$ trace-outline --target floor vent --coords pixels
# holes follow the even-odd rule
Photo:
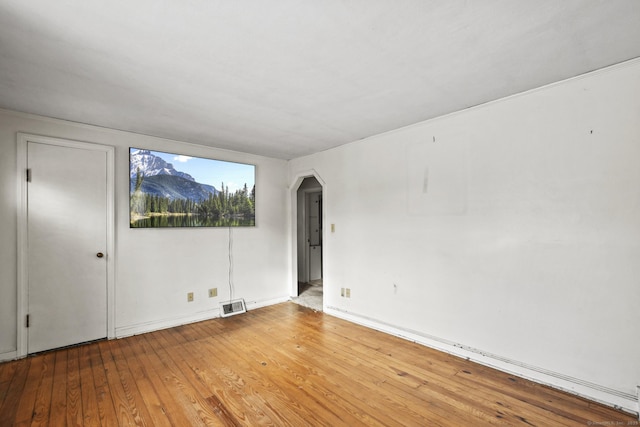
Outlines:
[[[237,299],[239,300],[234,300],[226,302],[220,304],[221,306],[221,310],[220,312],[222,317],[226,317],[238,314],[245,313],[246,309],[245,303],[243,299]]]

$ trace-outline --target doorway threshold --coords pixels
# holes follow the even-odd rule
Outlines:
[[[322,311],[323,299],[323,289],[322,280],[314,280],[307,283],[299,283],[299,296],[292,298],[293,302],[312,309],[316,311]]]

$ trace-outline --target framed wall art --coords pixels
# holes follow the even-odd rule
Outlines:
[[[130,228],[195,227],[236,227],[255,226],[255,165],[217,160],[136,148],[130,148]]]

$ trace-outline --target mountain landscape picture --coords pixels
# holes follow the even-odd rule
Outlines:
[[[251,165],[134,148],[130,148],[130,228],[182,227],[210,227],[255,226],[255,166]]]

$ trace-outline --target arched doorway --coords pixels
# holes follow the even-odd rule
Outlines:
[[[302,305],[321,311],[323,304],[323,278],[324,274],[323,259],[324,246],[323,241],[323,184],[314,173],[313,175],[300,177],[296,183],[297,187],[292,193],[295,214],[294,241],[294,272],[295,288],[292,293],[292,300]]]

